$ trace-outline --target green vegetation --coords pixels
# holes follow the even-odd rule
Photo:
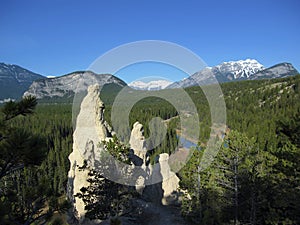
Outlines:
[[[0,183],[0,224],[32,224],[33,222],[46,221],[55,213],[62,212],[68,208],[68,204],[61,196],[65,193],[66,185],[67,158],[70,148],[66,149],[60,157],[54,157],[59,150],[59,143],[64,143],[64,137],[55,129],[54,124],[62,130],[62,115],[60,115],[60,119],[51,121],[55,115],[51,115],[49,109],[38,108],[38,113],[33,115],[35,107],[37,103],[35,98],[27,97],[18,102],[9,102],[2,107],[0,138],[1,159],[0,166],[1,170]],[[61,165],[57,165],[61,159]],[[70,143],[73,140],[69,139]],[[69,133],[72,134],[71,129]]]
[[[86,206],[87,211],[86,216],[91,219],[97,219],[106,220],[104,219],[116,220],[120,216],[130,213],[131,208],[130,200],[137,194],[132,187],[113,182],[106,178],[103,174],[106,174],[105,170],[109,169],[111,171],[115,171],[115,173],[121,173],[122,170],[115,165],[114,162],[110,162],[109,158],[104,155],[109,152],[109,153],[121,162],[128,164],[132,164],[129,158],[129,153],[130,149],[129,147],[119,142],[114,135],[113,140],[105,141],[99,144],[103,145],[104,149],[108,152],[103,152],[101,161],[102,165],[99,165],[96,170],[88,167],[86,161],[79,169],[88,171],[88,179],[89,185],[80,189],[81,192],[76,194],[75,196],[82,199]],[[125,176],[126,174],[122,174]]]
[[[182,207],[182,213],[195,224],[297,224],[299,221],[299,180],[297,177],[300,169],[293,158],[286,159],[286,155],[280,155],[283,149],[279,148],[276,152],[271,153],[266,149],[260,149],[257,144],[254,138],[250,139],[245,135],[235,131],[231,131],[225,139],[224,144],[217,157],[209,168],[203,171],[198,166],[202,156],[202,152],[194,152],[194,155],[187,165],[181,172],[181,187],[187,191]],[[290,145],[291,149],[283,148],[293,157],[299,157],[299,150],[295,152],[295,148]],[[282,165],[283,161],[286,165]]]
[[[204,171],[199,166],[203,151],[195,151],[190,161],[179,173],[182,188],[186,190],[182,206],[182,215],[193,224],[300,224],[300,173],[300,142],[300,75],[288,78],[227,83],[221,85],[227,108],[227,122],[228,130],[222,147],[212,165]],[[35,99],[29,99],[19,103],[10,103],[1,108],[0,139],[0,196],[0,224],[24,224],[48,222],[59,224],[65,224],[64,211],[69,207],[66,201],[67,183],[67,173],[69,169],[68,156],[72,150],[72,105],[63,101],[59,104],[45,101],[39,103],[35,109]],[[164,119],[174,118],[168,122],[167,135],[162,144],[152,150],[152,162],[154,162],[155,155],[162,152],[173,153],[178,143],[176,131],[179,121],[178,114],[173,106],[161,98],[149,97],[135,105],[130,114],[130,127],[137,120],[144,125],[146,138],[150,136],[149,123],[153,117],[160,116]],[[185,89],[193,100],[199,112],[200,126],[199,143],[204,149],[210,134],[210,112],[206,98],[199,87]],[[106,105],[105,117],[111,124],[110,117],[111,107],[114,99],[120,89],[109,87],[101,95]],[[116,193],[124,187],[116,187]],[[102,185],[96,181],[92,184]]]
[[[239,82],[222,85],[227,107],[229,129],[221,149],[213,163],[208,169],[202,170],[199,166],[203,152],[195,151],[193,156],[184,169],[180,171],[181,187],[187,191],[182,205],[182,214],[194,224],[299,224],[300,220],[299,214],[300,200],[300,182],[299,175],[300,169],[299,158],[300,154],[299,143],[300,137],[299,133],[300,125],[300,93],[299,88],[300,76],[283,79]]]

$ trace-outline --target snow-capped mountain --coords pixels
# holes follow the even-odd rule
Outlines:
[[[160,90],[165,88],[171,84],[172,82],[165,80],[154,80],[152,81],[147,82],[139,81],[134,81],[128,84],[128,86],[134,89],[139,90]]]
[[[0,103],[8,99],[17,99],[21,97],[24,92],[25,96],[29,94],[34,95],[38,98],[65,97],[73,97],[74,93],[86,89],[88,85],[95,83],[99,83],[100,85],[111,84],[121,87],[126,86],[125,82],[114,76],[109,74],[97,74],[90,71],[78,71],[62,76],[58,76],[46,78],[46,77],[32,72],[16,65],[0,63]],[[178,82],[172,83],[159,77],[155,77],[150,81],[141,80],[132,82],[127,86],[138,90],[158,90],[168,88],[187,87],[192,86],[205,85],[209,84],[243,80],[252,80],[278,78],[296,75],[300,73],[289,63],[282,63],[266,68],[254,59],[226,62],[213,67],[208,67]]]
[[[284,77],[292,75],[295,75],[299,73],[291,64],[287,63],[281,63],[269,68],[266,68],[261,64],[257,61],[253,59],[225,62],[216,66],[212,67],[207,67],[200,71],[192,75],[187,78],[169,85],[167,88],[185,87],[203,85],[211,84],[217,82],[221,83],[226,82],[244,80],[253,80],[267,78],[275,78]]]
[[[235,61],[225,62],[212,68],[212,72],[217,75],[225,76],[227,79],[232,80],[240,79],[244,78],[248,78],[253,74],[257,72],[265,69],[265,67],[257,61],[253,59],[245,59],[247,60],[243,60]]]

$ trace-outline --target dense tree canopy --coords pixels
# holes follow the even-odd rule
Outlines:
[[[49,135],[53,132],[53,128],[47,126],[49,117],[40,113],[34,114],[37,103],[36,99],[32,97],[26,97],[18,102],[7,102],[1,109],[2,113],[1,117],[0,142],[0,193],[1,197],[0,202],[0,224],[30,224],[36,221],[43,221],[48,220],[53,213],[67,208],[66,202],[53,192],[54,188],[50,183],[57,184],[57,179],[46,172],[44,165],[52,154],[49,141],[52,141]],[[61,189],[65,192],[66,182],[66,170],[61,173]],[[53,167],[53,163],[51,166],[52,170],[59,170],[64,169]],[[63,160],[68,161],[65,157]],[[57,158],[52,160],[57,161]]]
[[[227,83],[221,85],[227,108],[227,123],[228,129],[223,145],[213,163],[208,169],[202,170],[199,165],[203,152],[196,150],[188,164],[179,172],[181,187],[186,192],[182,205],[182,215],[194,224],[300,224],[300,183],[299,179],[300,163],[300,134],[300,75],[288,78]],[[72,105],[61,100],[59,104],[45,101],[36,106],[36,99],[28,97],[18,102],[9,102],[1,107],[0,132],[0,224],[28,224],[34,220],[59,224],[67,223],[61,211],[66,208],[67,173],[69,169],[68,156],[72,150]],[[130,114],[130,127],[137,121],[144,125],[146,137],[150,135],[149,120],[160,115],[164,120],[169,119],[166,138],[151,152],[152,163],[156,155],[162,152],[173,153],[178,145],[179,114],[172,105],[160,98],[147,98],[134,106]],[[185,89],[193,100],[199,112],[200,131],[199,144],[204,151],[211,130],[210,109],[205,96],[198,86]],[[102,93],[106,107],[105,117],[109,122],[111,106],[118,90],[110,88],[110,92]],[[111,191],[124,189],[111,183],[102,183],[95,180],[94,184],[112,187]]]

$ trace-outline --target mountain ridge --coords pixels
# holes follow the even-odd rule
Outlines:
[[[6,100],[7,99],[19,99],[23,94],[30,86],[33,81],[35,80],[44,78],[45,77],[41,75],[33,72],[20,66],[13,64],[11,64],[0,62],[0,101],[2,102]]]
[[[278,78],[295,75],[300,73],[293,67],[294,66],[290,63],[285,62],[276,64],[273,66],[266,68],[260,63],[253,59],[247,59],[245,60],[234,61],[226,62],[222,63],[213,67],[207,67],[203,69],[180,81],[175,82],[167,87],[165,88],[183,88],[193,86],[203,85],[207,85],[215,83],[234,82],[232,81],[250,80]]]
[[[51,78],[47,78],[34,81],[27,91],[23,95],[33,95],[37,97],[37,99],[57,97],[73,97],[75,93],[87,90],[88,86],[96,83],[102,86],[106,84],[113,83],[120,86],[126,86],[126,83],[120,79],[110,74],[97,74],[91,71],[76,71],[68,74],[57,77]]]
[[[88,83],[93,84],[96,82],[102,85],[109,83],[113,83],[122,87],[128,84],[118,78],[110,74],[97,74],[92,71],[75,71],[61,76],[51,77],[48,78],[42,75],[35,73],[20,66],[12,64],[0,63],[0,102],[2,102],[6,99],[18,99],[25,95],[34,95],[39,99],[44,98],[61,97],[65,96],[72,97],[78,88],[83,89],[87,88]],[[138,90],[158,90],[168,88],[189,87],[191,86],[206,85],[218,82],[220,83],[244,80],[252,80],[278,78],[295,75],[300,73],[293,67],[291,63],[285,62],[279,63],[273,66],[266,68],[255,59],[247,59],[245,60],[231,61],[222,63],[212,67],[207,67],[180,81],[169,84],[160,82],[159,80],[155,80],[148,82],[136,83],[132,82],[127,85],[129,86]],[[82,80],[84,76],[87,81],[86,85]],[[83,82],[81,87],[78,87],[78,82]]]

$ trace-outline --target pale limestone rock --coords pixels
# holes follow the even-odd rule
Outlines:
[[[143,193],[147,199],[150,199],[154,202],[160,202],[165,205],[169,204],[172,194],[178,191],[179,185],[179,179],[174,172],[171,171],[168,160],[169,160],[169,156],[167,153],[163,153],[158,156],[158,161],[156,166],[148,165],[146,142],[143,133],[143,125],[136,121],[131,132],[130,141],[130,145],[134,153],[134,155],[138,157],[137,160],[135,157],[135,165],[140,166],[144,170],[147,177],[140,176],[136,181],[136,189],[139,193]],[[160,184],[155,184],[148,187],[144,191],[146,179],[153,179],[153,176],[160,176],[162,181]],[[142,165],[138,163],[138,160],[141,160]]]
[[[145,146],[145,138],[143,132],[144,132],[143,125],[138,122],[135,122],[132,129],[129,143],[131,148],[133,151],[133,155],[131,158],[135,166],[141,166],[142,169],[145,170],[146,163],[147,157],[147,150]],[[145,177],[141,176],[139,176],[136,180],[136,184],[135,186],[137,191],[138,191],[141,195],[145,186]]]
[[[73,134],[73,152],[69,156],[70,164],[70,170],[68,176],[69,184],[69,197],[74,201],[74,213],[76,218],[81,222],[84,220],[85,210],[85,206],[82,200],[78,198],[74,198],[75,194],[79,193],[81,188],[90,184],[87,182],[88,174],[88,170],[80,171],[77,167],[83,165],[84,160],[86,160],[89,166],[93,166],[96,160],[100,160],[100,155],[101,149],[96,145],[111,136],[110,131],[111,130],[103,118],[104,109],[104,105],[99,96],[100,92],[98,84],[88,87],[88,93],[82,101],[79,114],[78,114],[76,122],[76,128]]]
[[[143,132],[144,132],[143,125],[138,122],[135,122],[132,129],[129,143],[131,148],[134,152],[135,155],[142,159],[144,164],[146,163],[147,151],[147,149],[145,145],[146,144],[145,139]]]
[[[93,222],[85,219],[85,206],[82,200],[74,197],[74,194],[79,193],[81,188],[90,184],[87,182],[88,174],[88,170],[80,171],[77,167],[82,166],[85,159],[87,162],[88,166],[92,167],[95,162],[100,162],[100,154],[103,147],[97,146],[98,143],[111,137],[112,131],[104,119],[103,115],[104,111],[104,105],[99,96],[99,85],[89,86],[87,94],[81,103],[80,110],[76,122],[76,128],[73,134],[73,151],[70,155],[69,158],[71,165],[68,177],[69,179],[69,189],[68,191],[70,199],[73,200],[74,210],[74,216],[78,219],[80,224],[89,224]],[[133,167],[139,168],[142,172],[142,175],[136,178],[136,190],[143,195],[147,195],[151,200],[153,202],[165,204],[170,204],[169,200],[171,195],[176,192],[179,186],[179,180],[175,173],[172,172],[168,163],[169,155],[165,153],[159,155],[156,165],[148,165],[148,157],[145,138],[143,134],[143,126],[138,122],[136,122],[133,127],[130,139],[130,145],[133,152],[132,159],[134,159],[136,163]],[[151,185],[145,187],[145,183],[156,179],[153,179],[158,176],[161,177],[162,182],[157,184]]]
[[[169,160],[169,156],[167,153],[163,153],[159,155],[159,162],[161,171],[161,175],[163,179],[162,184],[163,194],[162,203],[163,205],[167,205],[170,204],[171,197],[174,193],[178,192],[179,186],[179,179],[175,173],[171,171],[168,161]]]

